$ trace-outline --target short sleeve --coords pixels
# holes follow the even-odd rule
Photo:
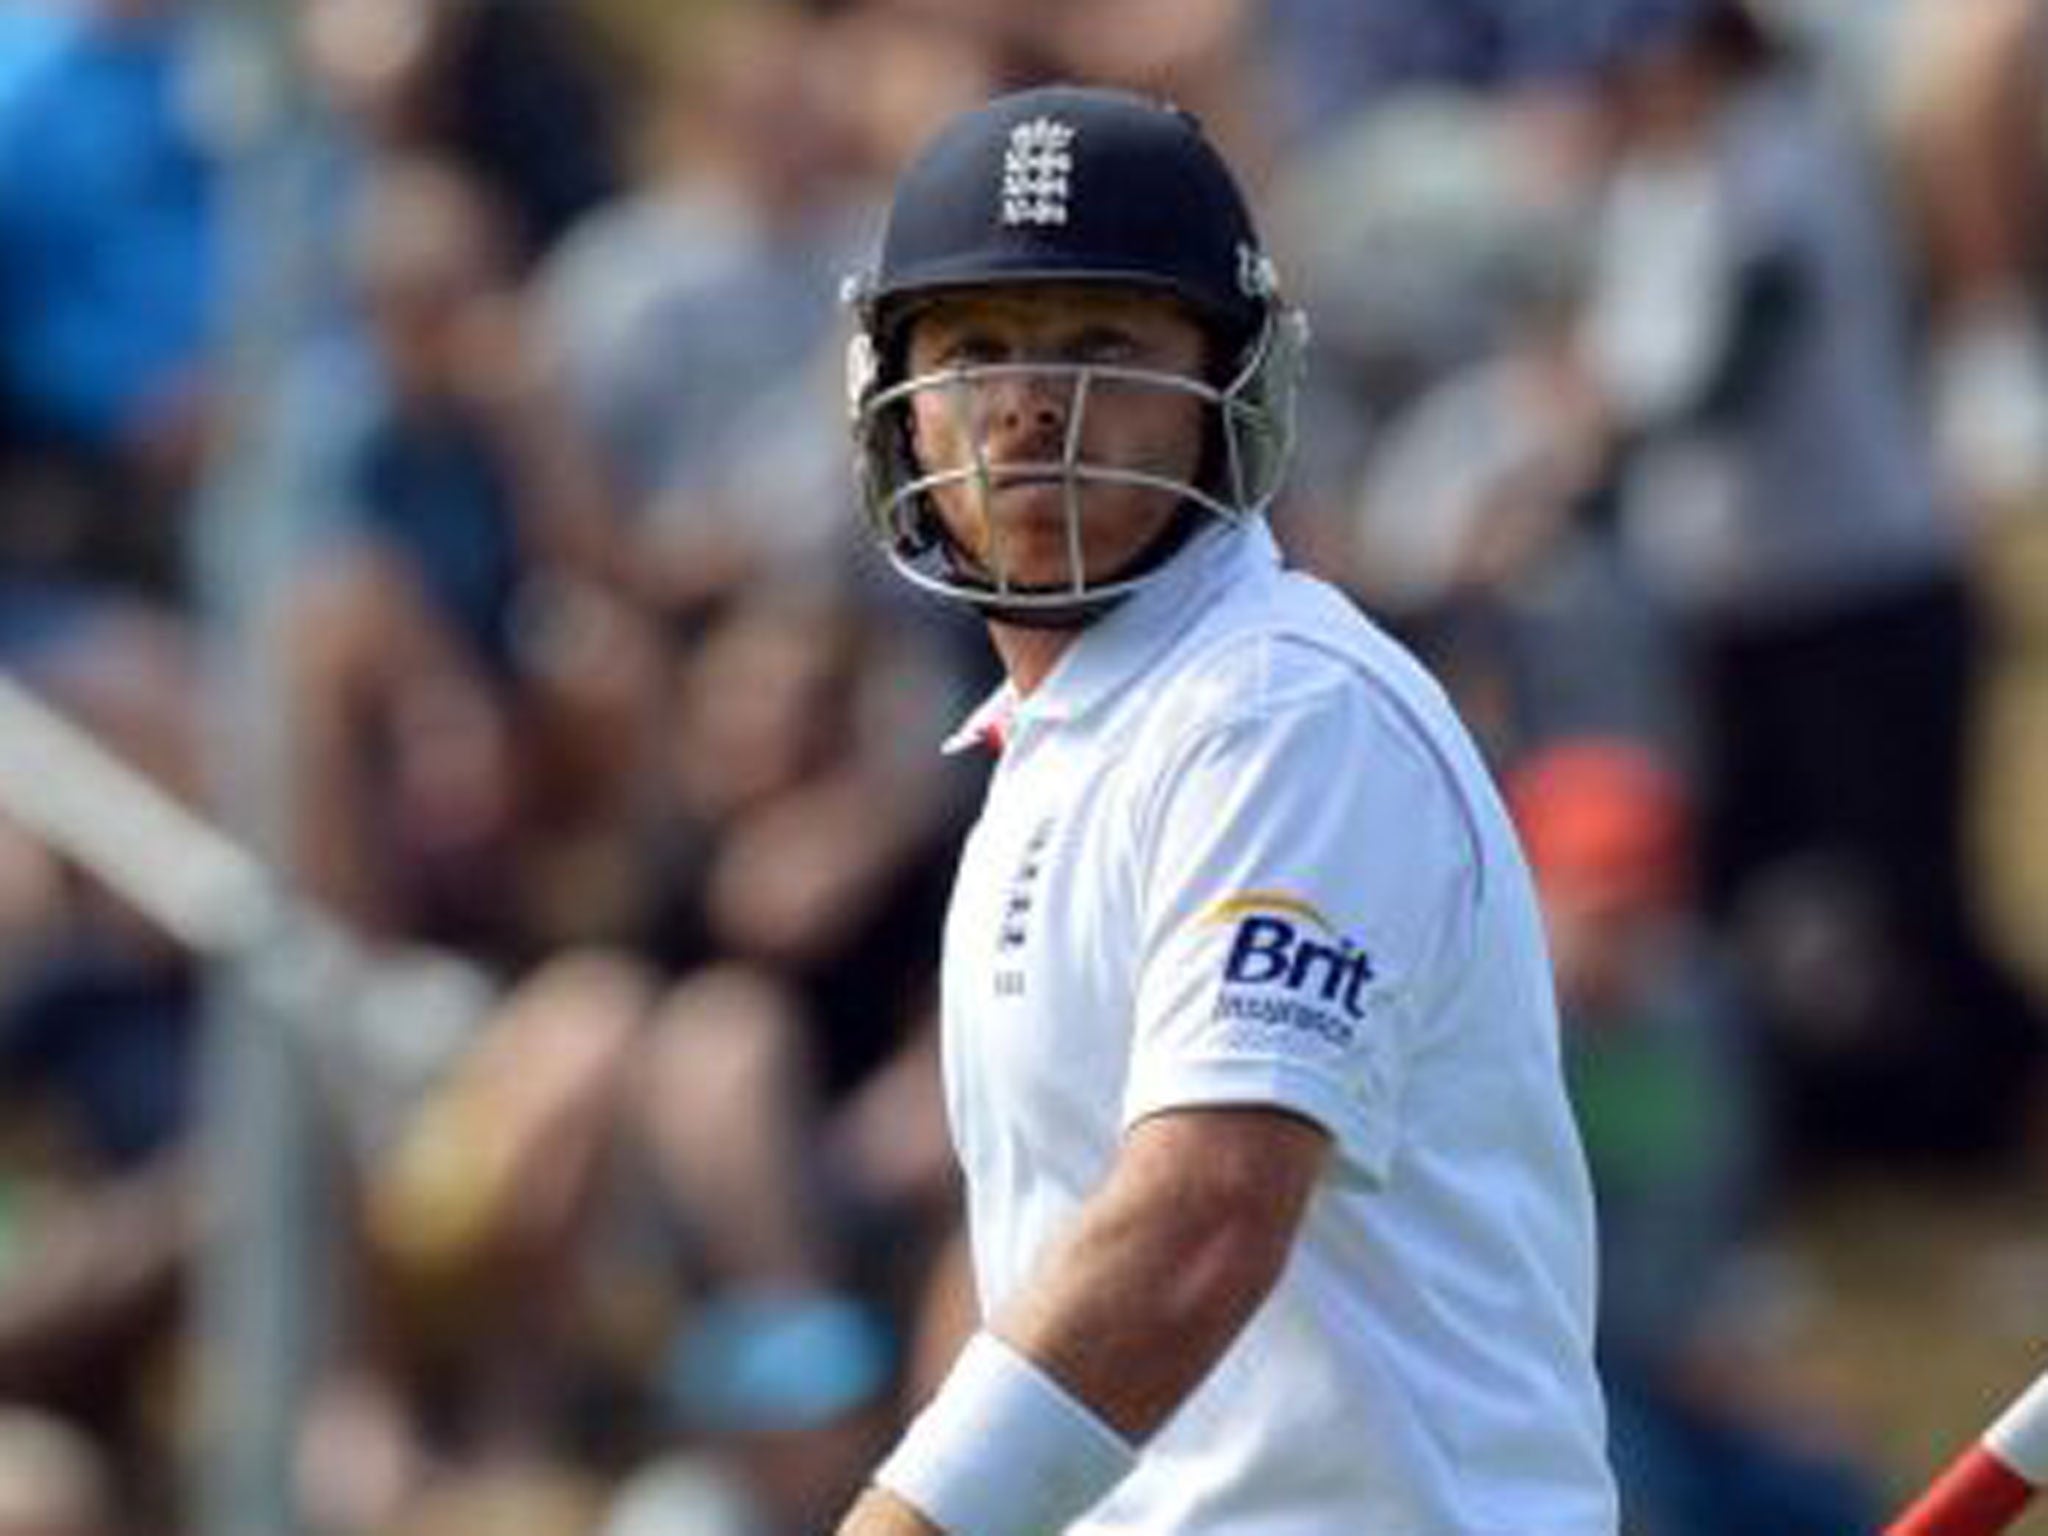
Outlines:
[[[1168,755],[1138,833],[1142,859],[1141,949],[1133,1043],[1124,1109],[1127,1124],[1168,1109],[1227,1104],[1271,1105],[1308,1117],[1333,1135],[1343,1176],[1375,1186],[1385,1180],[1399,1141],[1403,1083],[1423,1022],[1420,1013],[1469,935],[1474,843],[1454,785],[1417,725],[1365,675],[1330,658],[1281,694],[1194,729]]]

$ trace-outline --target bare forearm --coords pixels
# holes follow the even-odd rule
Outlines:
[[[883,1479],[905,1496],[877,1491],[854,1508],[839,1536],[918,1536],[948,1529],[946,1509],[975,1530],[973,1510],[996,1507],[1027,1483],[1043,1498],[1024,1520],[1064,1524],[1129,1470],[1132,1448],[1148,1439],[1213,1367],[1274,1285],[1327,1152],[1327,1135],[1306,1122],[1276,1111],[1222,1109],[1161,1116],[1133,1130],[1107,1183],[1084,1205],[1071,1231],[966,1351],[884,1470]],[[907,1523],[921,1510],[936,1513],[940,1523]]]
[[[1197,1192],[1178,1188],[1179,1178],[1145,1168],[1113,1181],[1088,1208],[1070,1237],[1023,1292],[993,1320],[993,1330],[1038,1364],[1128,1441],[1143,1442],[1213,1368],[1272,1286],[1285,1255],[1288,1231],[1274,1231],[1260,1211],[1252,1221]]]
[[[1304,1121],[1273,1111],[1220,1109],[1158,1117],[1134,1129],[1110,1179],[1085,1208],[1071,1234],[994,1321],[993,1327],[1131,1442],[1147,1439],[1210,1371],[1276,1282],[1326,1153],[1326,1133]]]

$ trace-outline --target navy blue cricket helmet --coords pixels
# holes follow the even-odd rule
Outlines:
[[[920,586],[1009,618],[1059,623],[1088,618],[1144,582],[1207,516],[1233,523],[1263,512],[1276,492],[1291,447],[1293,404],[1307,328],[1299,312],[1284,302],[1237,181],[1194,117],[1174,107],[1119,90],[1054,85],[1007,95],[955,117],[914,159],[897,183],[876,267],[848,284],[858,327],[849,357],[849,380],[865,510],[881,546],[902,573]],[[1091,375],[1194,394],[1212,414],[1204,466],[1194,482],[1158,482],[1179,495],[1185,509],[1176,538],[1133,569],[1091,576],[1077,568],[1057,589],[1021,588],[962,559],[947,537],[927,492],[974,469],[929,474],[911,450],[907,415],[918,392],[959,386],[961,371],[906,378],[908,326],[923,305],[959,290],[1021,284],[1127,285],[1169,294],[1184,304],[1211,338],[1217,365],[1208,379],[1047,364],[1047,373],[1069,373],[1075,401],[1085,400]],[[1073,485],[1133,480],[1132,473],[1069,458],[1039,467]]]

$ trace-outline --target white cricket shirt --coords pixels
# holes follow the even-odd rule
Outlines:
[[[945,1091],[966,1180],[976,1278],[985,1314],[997,1310],[1109,1172],[1127,1127],[1181,1106],[1269,1103],[1327,1128],[1337,1149],[1278,1287],[1206,1381],[1147,1446],[1136,1471],[1073,1530],[1081,1536],[1613,1536],[1617,1519],[1592,1351],[1595,1247],[1590,1190],[1560,1076],[1552,986],[1530,881],[1487,773],[1440,690],[1402,649],[1323,583],[1284,570],[1261,523],[1198,538],[1158,579],[1081,634],[1043,685],[1022,702],[1003,690],[954,738],[957,745],[1001,714],[1004,745],[962,860],[946,930],[943,984]]]

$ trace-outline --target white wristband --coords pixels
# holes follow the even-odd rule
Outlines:
[[[877,1472],[875,1481],[904,1499],[951,1536],[1055,1536],[1096,1503],[1127,1474],[1137,1459],[1135,1449],[1026,1357],[985,1330],[971,1338],[940,1389]]]

